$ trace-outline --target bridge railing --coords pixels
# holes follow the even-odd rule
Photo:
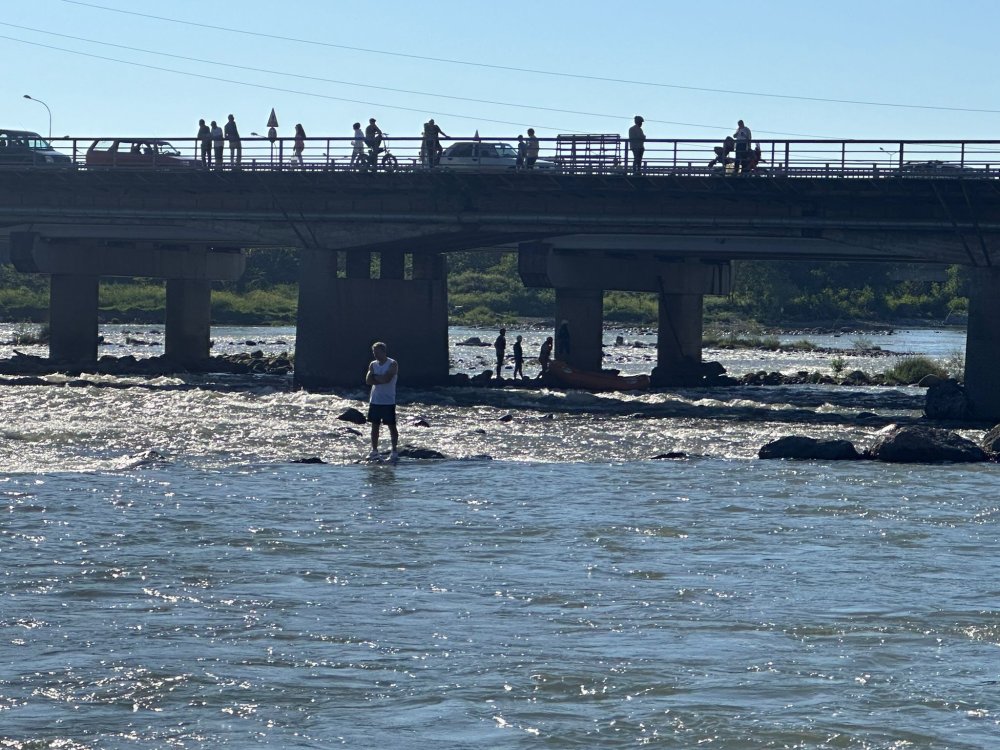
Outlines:
[[[760,176],[863,178],[936,177],[1000,178],[1000,140],[884,140],[762,139],[753,142],[760,150],[760,161],[749,174]],[[294,138],[279,138],[272,143],[267,138],[251,136],[242,139],[242,156],[239,165],[232,163],[228,143],[224,146],[222,163],[216,166],[213,152],[211,168],[269,171],[345,171],[358,169],[352,137],[311,137],[306,140],[301,162],[294,155]],[[632,157],[626,138],[613,134],[540,137],[539,173],[629,175]],[[646,140],[642,166],[643,175],[705,176],[731,173],[735,154],[731,152],[720,162],[715,151],[723,142],[715,139],[651,139]],[[49,140],[54,149],[71,157],[77,168],[114,169],[124,166],[125,159],[101,166],[88,162],[88,151],[93,143],[113,141],[115,137],[68,137]],[[420,171],[430,169],[423,155],[421,137],[387,137],[388,150],[395,158],[396,171]],[[200,141],[189,138],[154,138],[169,141],[189,164],[162,158],[151,160],[143,166],[156,169],[202,167]],[[516,144],[516,136],[479,138],[483,142]],[[474,137],[442,139],[443,148],[457,141],[473,141]],[[6,161],[0,153],[0,166],[23,166],[24,162]],[[36,156],[28,163],[44,167],[45,160]],[[379,172],[382,168],[383,154],[379,154]]]

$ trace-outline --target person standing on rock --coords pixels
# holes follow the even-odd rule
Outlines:
[[[518,335],[513,346],[514,364],[514,368],[513,377],[515,380],[524,378],[523,369],[523,357],[522,336]]]
[[[548,372],[549,364],[551,360],[553,348],[553,337],[550,336],[546,338],[541,347],[539,355],[539,362],[541,369],[540,377]]]
[[[378,449],[381,423],[388,427],[391,440],[391,451],[389,460],[394,462],[398,460],[398,433],[396,415],[396,385],[398,373],[398,363],[387,356],[387,345],[383,342],[376,342],[372,348],[373,360],[369,365],[364,382],[371,387],[367,420],[371,423],[371,451],[367,459],[373,461],[381,459]]]
[[[494,343],[496,358],[496,379],[501,381],[502,377],[501,373],[504,361],[506,347],[505,328],[501,328],[499,334]]]
[[[555,337],[555,351],[556,357],[562,361],[567,361],[571,350],[571,340],[568,320],[563,320],[557,330]]]

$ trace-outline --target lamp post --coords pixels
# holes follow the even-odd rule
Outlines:
[[[893,166],[893,162],[896,155],[900,153],[899,151],[890,152],[880,146],[879,145],[879,150],[886,154],[889,160],[890,170]]]
[[[43,101],[33,97],[27,94],[22,96],[24,98],[33,101],[43,105],[46,109],[48,113],[49,122],[48,135],[48,139],[51,140],[52,126],[52,114],[50,109],[48,105]]]

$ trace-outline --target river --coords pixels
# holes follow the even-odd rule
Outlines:
[[[335,419],[346,407],[362,408],[364,388],[330,393],[294,392],[285,377],[88,377],[89,386],[53,374],[48,386],[0,386],[0,555],[0,748],[455,748],[707,747],[718,748],[993,748],[1000,733],[1000,593],[995,562],[1000,525],[997,466],[761,461],[754,456],[762,443],[786,434],[848,438],[864,449],[891,420],[917,418],[924,402],[921,389],[823,386],[743,387],[618,394],[487,388],[410,390],[401,364],[401,442],[446,453],[447,460],[403,459],[397,466],[358,463],[367,450],[367,429]],[[956,331],[898,331],[890,336],[806,336],[821,346],[842,347],[846,367],[882,371],[895,359],[861,355],[861,344],[948,360],[961,355],[965,338]],[[734,375],[760,370],[829,370],[836,353],[707,350]],[[649,371],[656,357],[650,330],[607,331],[607,362],[625,372]],[[294,329],[215,328],[215,353],[292,350]],[[148,355],[162,353],[162,327],[104,326],[102,353]],[[493,331],[452,329],[453,371],[474,373],[491,366],[492,348],[459,345],[473,335],[491,343]],[[526,329],[526,352],[533,355],[545,332]],[[0,356],[40,350],[5,344]],[[0,341],[9,341],[16,326],[0,326]]]

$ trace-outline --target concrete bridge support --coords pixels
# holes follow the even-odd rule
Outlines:
[[[174,279],[167,279],[166,287],[165,356],[181,364],[193,364],[210,357],[211,286],[208,280]]]
[[[660,293],[658,304],[657,367],[667,371],[690,364],[699,364],[702,359],[703,312],[703,294],[666,294]]]
[[[95,275],[52,274],[50,280],[49,355],[52,360],[86,365],[95,363],[97,358],[98,336],[98,302],[99,278]]]
[[[602,296],[605,289],[657,293],[659,325],[656,380],[663,384],[695,382],[702,377],[700,368],[702,347],[703,299],[704,294],[727,294],[731,287],[731,267],[726,261],[704,262],[697,259],[679,260],[666,255],[667,247],[637,245],[635,250],[597,250],[591,246],[599,237],[580,236],[541,243],[522,243],[519,247],[519,273],[526,286],[555,287],[557,304],[556,327],[564,319],[569,320],[573,350],[567,361],[581,369],[599,370],[602,363]],[[559,243],[576,243],[584,248],[558,247]],[[557,344],[556,356],[563,358]]]
[[[973,416],[980,419],[1000,422],[1000,268],[975,268],[970,291],[964,381]]]
[[[371,344],[380,340],[387,344],[390,357],[399,360],[401,386],[442,384],[448,377],[447,289],[444,261],[439,254],[413,254],[411,279],[404,278],[405,259],[402,253],[383,253],[379,259],[380,277],[371,279],[369,251],[350,251],[346,252],[346,275],[338,276],[337,252],[323,249],[302,250],[295,371],[296,385],[312,389],[339,387],[364,388],[364,372],[371,359]]]
[[[31,229],[10,231],[10,256],[13,264],[21,272],[50,274],[50,359],[85,365],[97,360],[98,300],[99,277],[104,276],[161,278],[167,281],[166,354],[180,364],[194,364],[209,357],[211,298],[210,280],[234,280],[242,274],[246,262],[240,248],[218,247],[172,241],[171,230],[153,227],[137,227],[124,230],[112,227],[61,225],[32,225]]]
[[[569,351],[561,350],[560,336],[556,335],[554,357],[582,370],[597,371],[602,370],[603,350],[603,290],[599,289],[560,288],[556,288],[556,331],[566,321],[569,332]]]

